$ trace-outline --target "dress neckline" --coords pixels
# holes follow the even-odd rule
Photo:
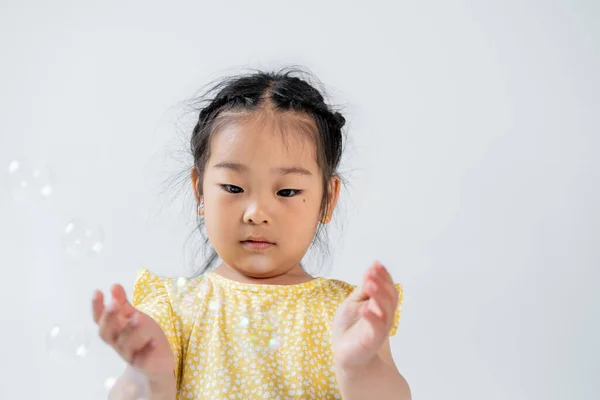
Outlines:
[[[294,293],[310,291],[322,285],[326,279],[322,277],[317,277],[305,282],[294,284],[269,284],[249,283],[239,282],[223,276],[213,271],[205,273],[206,278],[215,283],[234,290],[253,292],[286,293]]]

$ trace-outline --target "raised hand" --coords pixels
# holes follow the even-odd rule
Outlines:
[[[167,378],[174,378],[174,357],[168,340],[161,328],[151,317],[133,307],[128,301],[122,285],[114,284],[111,290],[112,300],[109,306],[105,307],[103,294],[99,291],[95,291],[92,303],[94,321],[99,327],[99,334],[103,341],[114,348],[121,357],[130,365],[138,369],[152,381],[156,381]]]
[[[343,368],[352,368],[364,366],[374,360],[377,356],[378,352],[387,338],[394,320],[394,315],[398,305],[399,295],[387,270],[379,262],[375,262],[366,272],[362,282],[356,289],[340,306],[334,318],[332,330],[332,340],[334,356],[336,364]]]

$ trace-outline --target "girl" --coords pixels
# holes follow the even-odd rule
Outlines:
[[[257,72],[228,79],[211,89],[208,94],[215,94],[201,110],[191,138],[191,149],[194,161],[190,179],[198,206],[199,228],[204,230],[214,251],[199,275],[189,280],[161,278],[143,269],[138,272],[130,305],[121,285],[112,286],[112,303],[105,309],[102,292],[95,291],[93,302],[93,315],[102,339],[130,364],[128,371],[139,371],[147,380],[151,399],[411,399],[409,387],[394,365],[388,336],[396,334],[403,292],[400,284],[394,284],[387,270],[378,261],[368,268],[358,288],[342,281],[310,276],[299,262],[325,223],[329,223],[339,195],[341,178],[337,171],[342,153],[342,129],[346,121],[341,114],[332,110],[318,90],[290,69],[277,72]],[[218,259],[223,261],[211,270],[211,264]]]

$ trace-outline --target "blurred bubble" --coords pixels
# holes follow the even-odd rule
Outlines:
[[[64,361],[76,361],[82,359],[88,354],[89,340],[89,335],[81,328],[77,326],[61,325],[55,325],[50,330],[46,338],[47,349],[51,357],[57,360]]]
[[[118,379],[110,378],[106,380],[113,384],[109,388],[105,383],[105,386],[109,392],[108,400],[144,400],[148,399],[150,394],[149,387],[148,378],[136,369],[128,368],[124,374]]]
[[[195,293],[197,286],[197,281],[194,279],[190,279],[183,277],[179,277],[175,278],[169,279],[170,283],[168,286],[168,289],[172,298],[175,298],[180,300],[191,295],[193,297]]]
[[[199,286],[198,289],[197,296],[200,297],[207,295],[210,289],[209,285],[206,281],[202,281]]]
[[[188,280],[186,278],[180,277],[176,280],[176,285],[178,289],[182,289],[186,287],[187,287]]]
[[[47,172],[43,168],[27,166],[22,161],[12,160],[8,166],[8,174],[9,190],[13,198],[17,201],[25,201],[39,199],[47,199],[53,194],[54,189]]]
[[[249,325],[249,318],[245,316],[244,316],[240,318],[240,320],[239,324],[242,329],[247,328]]]
[[[92,256],[101,252],[104,246],[104,232],[101,226],[97,225],[93,225],[81,218],[77,218],[70,221],[65,228],[62,237],[64,250],[67,256],[74,258],[81,258],[87,256]]]
[[[214,299],[209,301],[208,307],[211,312],[213,312],[213,313],[218,311],[221,305],[221,301],[217,300]]]
[[[193,303],[195,306],[193,312],[195,313],[198,307],[203,301],[210,290],[209,286],[206,281],[201,279],[199,280],[194,280],[195,282],[194,288],[189,295],[190,303]],[[209,311],[214,312],[218,309],[218,302],[213,303],[209,302]]]
[[[282,340],[281,341],[281,337],[277,336],[273,336],[269,341],[269,342],[268,346],[270,350],[276,350],[280,348]]]
[[[281,347],[283,341],[280,329],[279,317],[274,311],[256,310],[250,315],[240,317],[238,324],[238,332],[240,332],[240,344],[243,350],[247,352],[253,352],[276,351]]]
[[[171,301],[171,306],[174,312],[183,317],[189,317],[194,315],[198,312],[198,307],[201,302],[199,301],[207,291],[206,284],[200,279],[179,277],[175,278],[169,279],[170,284],[166,285]]]
[[[117,379],[113,377],[109,377],[105,380],[104,384],[104,388],[108,391],[110,391],[114,385],[116,383]]]

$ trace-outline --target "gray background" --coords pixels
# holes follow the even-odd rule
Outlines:
[[[405,289],[404,311],[399,331],[392,344],[397,365],[412,387],[414,399],[600,399],[600,297],[599,293],[600,173],[599,151],[600,58],[599,5],[598,1],[499,1],[341,2],[230,1],[226,2],[174,1],[25,2],[4,0],[0,10],[0,159],[2,191],[0,198],[1,285],[0,399],[103,399],[105,379],[120,373],[124,363],[96,337],[89,310],[93,288],[108,289],[113,282],[122,282],[130,291],[138,267],[169,275],[187,274],[194,263],[193,208],[189,190],[174,191],[160,182],[190,166],[184,152],[190,119],[181,103],[205,83],[240,66],[269,68],[287,64],[305,64],[328,86],[334,102],[344,105],[349,123],[349,143],[342,171],[352,184],[342,193],[342,207],[331,232],[332,257],[324,261],[322,274],[356,283],[373,259],[382,259]],[[67,258],[62,250],[61,231],[77,215],[104,227],[105,249],[96,257]],[[14,200],[8,165],[13,160],[39,167],[51,177],[54,191],[47,199]],[[57,360],[48,353],[47,335],[54,323],[90,330],[87,356],[72,362]]]

